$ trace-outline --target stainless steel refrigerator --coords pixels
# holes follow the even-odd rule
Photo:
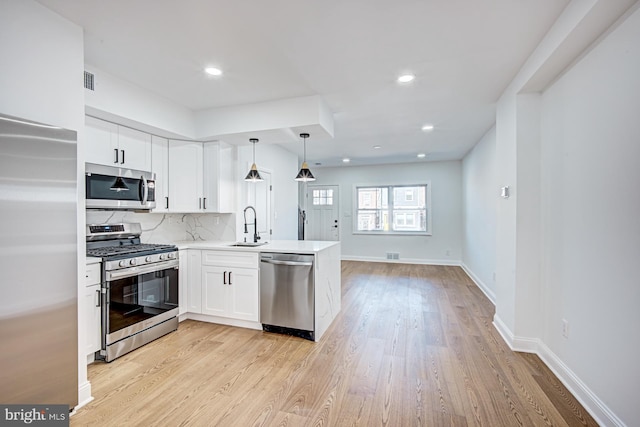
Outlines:
[[[77,212],[77,132],[0,114],[0,404],[68,404],[71,409],[78,403]]]

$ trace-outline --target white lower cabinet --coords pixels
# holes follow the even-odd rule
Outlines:
[[[229,251],[220,251],[202,250],[201,255],[201,281],[202,297],[201,314],[255,322],[259,322],[259,291],[258,254]]]
[[[188,256],[189,250],[185,249],[179,249],[179,274],[178,278],[179,294],[179,315],[182,315],[188,312],[188,303],[187,305],[188,298],[189,268],[188,270],[189,261]]]
[[[100,296],[101,289],[100,280],[100,274],[101,264],[91,264],[87,266],[85,282],[85,290],[83,302],[83,312],[85,332],[85,352],[87,356],[93,356],[93,354],[101,349],[101,319]]]
[[[186,311],[191,313],[202,314],[202,277],[201,250],[188,249],[187,254],[187,272],[186,295]]]
[[[202,295],[203,299],[202,314],[214,315],[222,317],[251,321],[258,321],[259,300],[258,269],[220,267],[214,266],[202,266]]]

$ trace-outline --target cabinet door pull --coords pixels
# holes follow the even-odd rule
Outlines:
[[[228,274],[229,279],[229,283],[227,284],[232,285],[231,274],[233,272],[229,271]]]
[[[227,271],[223,272],[223,283],[224,285],[228,284],[226,282],[226,276],[227,272],[225,272]]]
[[[121,164],[124,164],[125,162],[125,150],[121,150],[122,157],[121,162]]]
[[[165,208],[168,209],[169,209],[169,200],[168,196],[165,196]]]
[[[97,294],[95,299],[96,303],[95,302],[95,307],[99,307],[101,306],[100,299],[101,295],[101,291],[100,290],[96,290],[96,294]]]
[[[114,149],[115,154],[115,158],[114,163],[119,163],[119,154],[118,149]]]
[[[202,198],[198,198],[198,209],[202,209]]]
[[[207,209],[206,206],[206,198],[207,197],[203,198],[203,209],[207,210],[205,209]]]

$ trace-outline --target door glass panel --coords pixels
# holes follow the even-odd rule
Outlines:
[[[178,269],[169,269],[117,280],[110,282],[109,307],[109,334],[178,307]]]
[[[115,184],[116,178],[112,176],[93,174],[86,176],[86,198],[91,199],[139,201],[142,197],[140,193],[141,180],[133,178],[122,178],[122,181],[128,190],[119,191],[111,190],[111,187]]]

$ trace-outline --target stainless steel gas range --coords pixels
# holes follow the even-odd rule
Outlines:
[[[96,358],[109,362],[149,342],[177,329],[178,323],[178,250],[174,245],[154,244],[144,244],[140,242],[141,226],[136,223],[122,223],[118,224],[97,224],[87,225],[87,256],[102,258],[101,301],[102,325],[102,349],[96,353]]]

